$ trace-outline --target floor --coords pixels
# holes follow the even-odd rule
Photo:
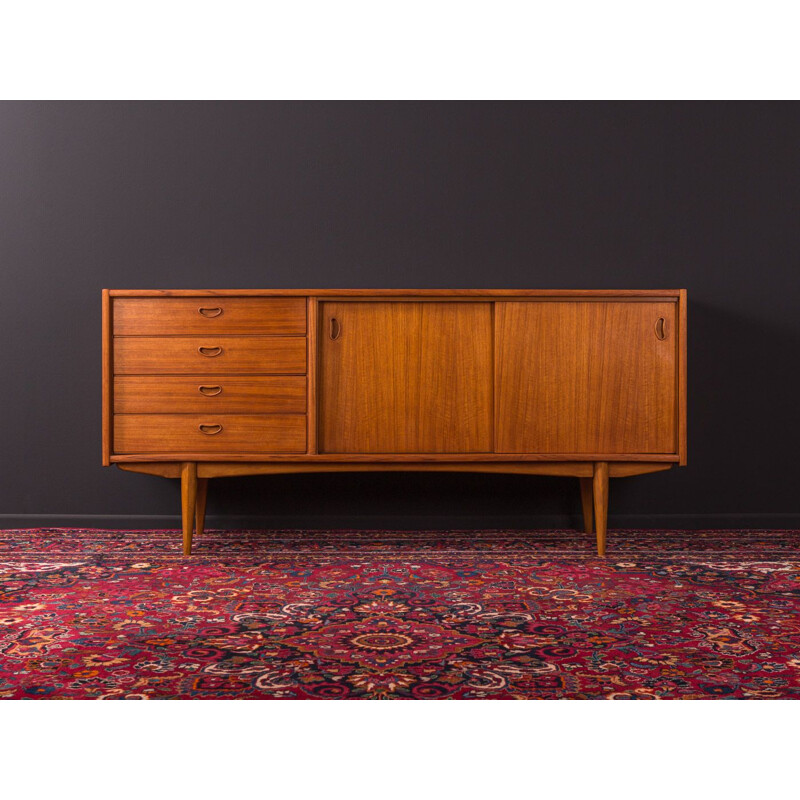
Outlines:
[[[36,529],[0,531],[0,698],[165,699],[169,698],[628,699],[800,698],[800,531],[610,531],[608,557],[597,558],[591,536],[573,531],[210,531],[196,538],[194,556],[182,557],[179,531]]]

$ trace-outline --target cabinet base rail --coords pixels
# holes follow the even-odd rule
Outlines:
[[[203,535],[209,478],[265,474],[283,474],[308,472],[413,471],[483,472],[578,477],[585,533],[595,532],[598,556],[605,556],[606,550],[609,477],[624,477],[668,470],[673,464],[661,462],[550,462],[466,463],[462,462],[390,463],[275,463],[253,462],[228,463],[187,461],[189,462],[129,462],[116,464],[121,470],[180,479],[184,555],[191,555],[194,534]]]

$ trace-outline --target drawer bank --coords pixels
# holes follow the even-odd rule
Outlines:
[[[331,471],[460,471],[572,476],[579,479],[585,530],[596,534],[598,555],[605,554],[609,478],[661,471],[686,463],[686,290],[355,290],[103,290],[103,465],[181,480],[184,554],[190,555],[194,530],[203,531],[208,479],[222,476]]]

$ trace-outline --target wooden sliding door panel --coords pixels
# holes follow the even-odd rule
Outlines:
[[[676,305],[671,302],[533,302],[498,302],[496,308],[497,352],[497,392],[496,396],[497,452],[520,453],[609,454],[676,453]]]
[[[493,445],[493,388],[492,384],[493,338],[492,303],[477,302],[324,302],[320,304],[319,447],[323,453],[490,453]]]

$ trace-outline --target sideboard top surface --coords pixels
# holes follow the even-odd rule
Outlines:
[[[649,299],[654,298],[679,298],[684,289],[645,290],[602,289],[592,290],[520,289],[358,289],[328,289],[159,289],[153,290],[131,289],[116,289],[106,290],[111,297],[138,297],[245,296],[303,296],[326,297],[487,297],[540,297],[544,298],[561,297],[570,298],[593,297],[615,298],[624,297]]]

